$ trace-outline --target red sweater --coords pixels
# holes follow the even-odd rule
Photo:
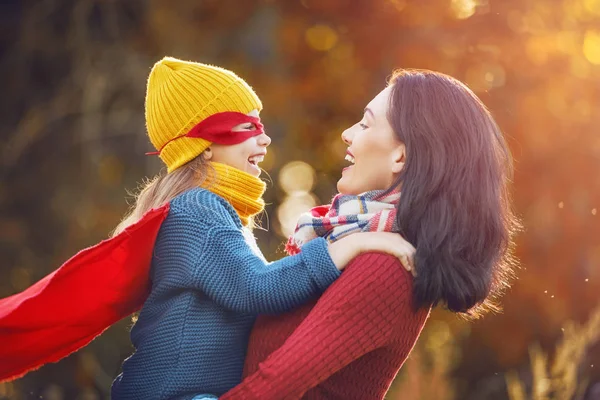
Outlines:
[[[252,331],[249,343],[243,382],[225,394],[219,399],[355,399],[366,400],[383,398],[394,378],[410,353],[429,315],[429,309],[414,310],[412,306],[412,277],[393,256],[376,253],[366,253],[354,259],[342,274],[322,296],[319,300],[282,315],[259,317]]]

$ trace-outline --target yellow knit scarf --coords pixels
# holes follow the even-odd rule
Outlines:
[[[233,207],[236,211],[243,225],[247,227],[251,217],[261,212],[264,208],[265,204],[262,198],[267,185],[257,177],[225,164],[214,162],[209,162],[212,169],[208,167],[208,177],[200,186],[226,199]]]

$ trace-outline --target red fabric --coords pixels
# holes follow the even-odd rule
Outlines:
[[[166,145],[172,141],[183,137],[198,138],[202,138],[214,143],[225,145],[232,145],[241,143],[251,137],[264,133],[264,127],[259,118],[246,115],[242,113],[228,111],[211,115],[200,122],[184,135],[171,139],[164,144],[159,151],[146,153],[146,155],[158,155]],[[253,123],[256,129],[249,131],[231,131],[234,127],[244,123]]]
[[[169,204],[160,208],[149,211],[140,221],[124,230],[121,234],[79,252],[55,271],[21,293],[0,300],[0,382],[15,379],[50,362],[56,362],[87,344],[112,324],[140,309],[149,292],[150,286],[149,272],[154,244],[160,227],[169,212]]]
[[[411,351],[429,314],[429,309],[414,310],[412,306],[412,277],[394,257],[377,253],[367,253],[356,258],[319,300],[283,315],[258,317],[250,338],[243,382],[225,394],[219,399],[331,399],[358,400],[383,399],[389,386]]]
[[[260,135],[264,132],[262,123],[259,118],[250,116],[237,112],[222,112],[210,116],[199,123],[189,131],[186,137],[198,138],[202,138],[214,143],[225,145],[231,145],[241,143],[251,137]],[[234,127],[244,123],[253,123],[256,129],[249,131],[231,131]]]

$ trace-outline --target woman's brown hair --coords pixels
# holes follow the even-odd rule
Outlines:
[[[414,281],[414,300],[417,307],[444,304],[451,311],[477,316],[481,310],[497,309],[494,301],[509,284],[515,262],[512,257],[513,237],[520,225],[512,210],[508,186],[512,178],[512,159],[506,141],[490,113],[478,98],[466,85],[447,75],[423,70],[402,70],[394,73],[390,81],[391,91],[388,118],[397,138],[406,146],[406,160],[404,168],[393,187],[401,186],[402,193],[398,208],[397,219],[402,235],[416,247],[415,263],[418,274]]]

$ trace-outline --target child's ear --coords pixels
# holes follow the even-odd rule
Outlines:
[[[394,151],[392,154],[392,168],[391,168],[393,173],[396,174],[400,173],[404,167],[406,158],[405,155],[405,146],[404,144],[400,144]]]
[[[206,148],[202,154],[204,158],[204,160],[211,160],[213,155],[212,150],[209,146],[207,149]]]

